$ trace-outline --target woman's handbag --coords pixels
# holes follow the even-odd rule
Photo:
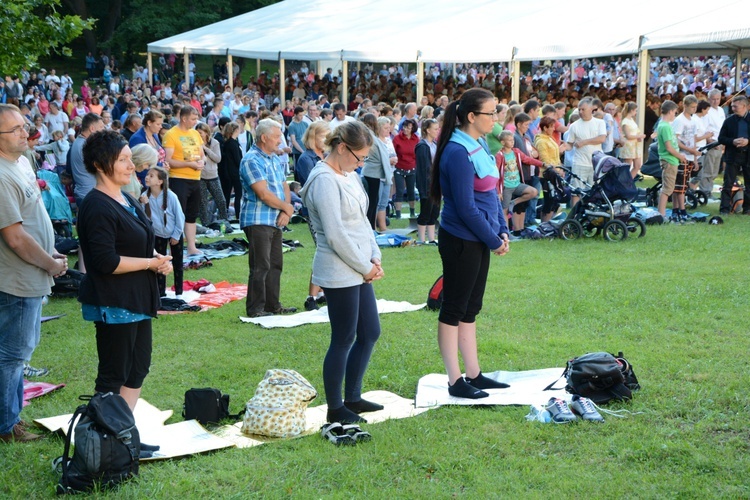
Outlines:
[[[306,408],[317,396],[316,390],[304,377],[294,370],[278,369],[269,369],[255,391],[254,397],[248,401],[241,431],[245,434],[252,434],[271,437],[287,438],[300,435],[306,429]]]

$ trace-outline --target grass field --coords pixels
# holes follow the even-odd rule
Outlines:
[[[747,270],[750,217],[729,216],[724,225],[650,226],[644,238],[609,244],[601,239],[516,242],[506,257],[492,259],[484,308],[478,320],[479,352],[484,371],[518,370],[563,366],[568,358],[592,351],[624,351],[644,387],[630,404],[615,405],[641,414],[597,424],[557,425],[525,422],[527,407],[443,407],[413,418],[365,426],[374,440],[351,448],[336,448],[317,436],[142,465],[140,478],[107,495],[119,498],[511,498],[571,497],[598,498],[750,498],[748,318],[750,276]],[[330,335],[327,324],[270,331],[238,321],[245,304],[239,301],[209,312],[162,317],[154,323],[153,365],[142,396],[157,407],[176,412],[168,423],[179,421],[185,389],[214,386],[232,396],[231,411],[238,412],[268,368],[292,368],[303,374],[322,393],[322,362]],[[64,389],[33,401],[21,415],[27,420],[70,412],[78,405],[77,395],[92,393],[97,361],[93,325],[83,322],[75,299],[51,299],[44,315],[66,314],[65,318],[45,324],[32,364],[52,369],[46,381],[67,383]],[[383,389],[412,399],[419,377],[443,370],[436,341],[437,313],[426,311],[381,316],[382,332],[365,379],[364,390]],[[38,443],[0,446],[0,497],[35,498],[52,496],[57,478],[49,463],[62,452],[63,438],[50,436]],[[437,247],[385,248],[382,260],[387,277],[376,284],[377,297],[421,303],[441,269]],[[281,302],[302,308],[314,249],[305,225],[284,236],[300,240],[305,246],[285,255]],[[212,268],[186,272],[186,279],[204,278],[244,283],[248,277],[246,256],[217,260]],[[326,403],[323,393],[312,405]]]

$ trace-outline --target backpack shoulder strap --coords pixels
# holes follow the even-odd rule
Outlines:
[[[61,462],[62,470],[62,484],[67,484],[66,479],[68,475],[68,465],[70,458],[70,449],[75,426],[80,417],[86,413],[87,409],[87,405],[84,404],[79,406],[71,417],[68,432],[65,438],[64,449]]]
[[[560,379],[564,378],[568,372],[569,368],[569,364],[564,370],[562,374],[554,381],[542,390],[544,391],[555,390],[563,390],[563,388],[553,388],[557,383]]]

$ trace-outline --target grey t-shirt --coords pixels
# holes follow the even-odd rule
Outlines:
[[[24,170],[19,164],[0,158],[0,230],[20,222],[23,228],[50,256],[54,250],[54,234],[52,225],[44,205],[39,188],[35,181],[31,180]],[[44,269],[28,263],[20,257],[9,247],[4,239],[0,237],[0,291],[19,297],[40,297],[50,293],[53,280]]]
[[[86,170],[83,159],[82,149],[86,141],[84,137],[79,136],[74,142],[71,147],[70,154],[70,165],[75,183],[74,194],[76,198],[82,199],[96,186],[96,178]]]

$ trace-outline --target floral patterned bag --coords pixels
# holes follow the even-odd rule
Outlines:
[[[254,397],[247,402],[245,414],[241,431],[245,434],[284,438],[293,437],[301,434],[306,429],[306,418],[305,411],[307,407],[317,396],[317,391],[304,377],[294,370],[282,369],[269,369],[255,391]]]

